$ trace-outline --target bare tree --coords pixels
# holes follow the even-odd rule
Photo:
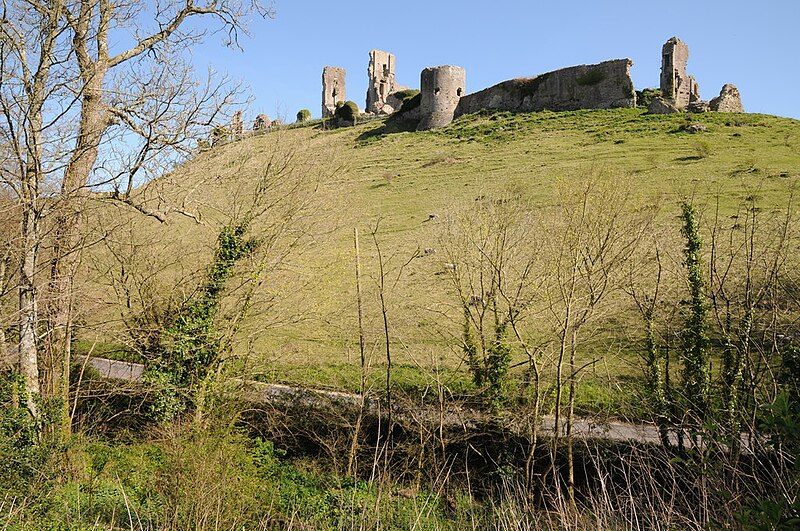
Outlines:
[[[785,337],[791,332],[777,311],[783,305],[774,297],[781,292],[780,284],[790,269],[789,254],[793,239],[793,193],[789,192],[784,212],[776,211],[773,217],[767,219],[759,210],[754,192],[741,204],[732,216],[722,216],[718,198],[711,234],[709,297],[715,325],[721,339],[722,361],[720,374],[722,387],[723,425],[729,432],[730,444],[737,446],[742,423],[754,430],[755,409],[762,400],[757,391],[764,388],[763,381],[772,379],[772,364],[782,346],[779,337]]]
[[[651,211],[632,212],[630,192],[618,184],[607,174],[599,174],[571,183],[561,183],[557,207],[545,224],[547,253],[552,269],[547,295],[557,346],[554,433],[552,453],[552,461],[555,465],[562,427],[567,444],[567,486],[570,500],[574,504],[573,424],[577,386],[581,372],[597,360],[592,360],[579,366],[577,355],[583,341],[584,330],[593,319],[597,319],[606,299],[623,285],[625,263],[631,257],[654,217]],[[564,386],[567,390],[566,411],[564,411]]]
[[[448,272],[463,313],[462,349],[475,383],[491,401],[501,400],[510,361],[508,349],[509,343],[521,339],[522,323],[529,319],[541,280],[537,249],[538,243],[529,205],[518,197],[502,196],[495,198],[485,198],[471,206],[459,208],[448,216],[441,242],[450,264]]]
[[[549,272],[545,258],[541,251],[543,234],[534,214],[534,208],[517,193],[491,197],[457,208],[447,217],[440,243],[448,259],[448,273],[463,317],[460,341],[462,355],[470,370],[474,382],[492,407],[499,410],[509,396],[509,371],[515,367],[525,366],[523,378],[517,393],[521,405],[513,421],[524,428],[528,441],[525,477],[530,486],[534,480],[534,467],[542,417],[546,407],[545,374],[553,360],[547,347],[552,341],[542,331],[543,314],[546,309],[542,292]],[[522,353],[525,359],[516,361]]]
[[[40,394],[65,398],[67,392],[74,307],[73,279],[81,256],[84,209],[94,187],[113,188],[113,196],[134,205],[130,197],[136,180],[159,168],[157,163],[184,156],[193,144],[193,139],[236,99],[237,87],[211,81],[199,84],[183,60],[183,51],[204,39],[209,32],[221,32],[227,44],[237,44],[245,16],[254,11],[266,16],[272,12],[259,3],[236,0],[160,0],[154,3],[137,0],[120,3],[103,0],[5,0],[0,29],[0,141],[8,146],[9,160],[0,167],[0,178],[15,194],[20,204],[19,367],[26,381],[26,403],[32,415],[38,416],[37,400]],[[40,374],[39,359],[44,351],[49,362],[48,374]]]

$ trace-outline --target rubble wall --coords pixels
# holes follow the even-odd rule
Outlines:
[[[455,112],[455,117],[479,111],[483,109],[493,109],[520,112],[539,111],[543,110],[562,111],[582,109],[600,109],[626,107],[635,107],[636,98],[630,71],[633,62],[629,59],[618,59],[591,65],[582,65],[565,68],[530,78],[519,78],[503,82],[494,86],[461,98]]]

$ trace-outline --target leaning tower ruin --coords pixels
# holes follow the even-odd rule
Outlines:
[[[465,70],[460,67],[448,65],[426,68],[421,73],[421,97],[420,112],[421,120],[416,130],[428,130],[445,126],[452,122],[456,108],[461,98],[465,93]]]

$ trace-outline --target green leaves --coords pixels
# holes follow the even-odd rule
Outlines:
[[[185,304],[170,326],[162,332],[152,365],[145,374],[145,379],[157,387],[160,391],[153,404],[153,413],[160,421],[169,421],[192,404],[194,395],[201,383],[218,362],[221,348],[220,339],[215,321],[226,283],[233,275],[236,263],[250,255],[258,248],[260,241],[246,238],[247,223],[237,225],[224,227],[219,234],[214,259],[208,270],[205,282],[195,298]]]
[[[704,293],[704,282],[701,258],[702,244],[696,212],[691,204],[685,202],[681,204],[683,225],[681,232],[686,239],[684,253],[689,291],[689,298],[685,303],[688,311],[682,332],[683,346],[683,385],[687,406],[701,421],[708,412],[710,382],[708,368],[708,345],[707,320],[708,306]]]

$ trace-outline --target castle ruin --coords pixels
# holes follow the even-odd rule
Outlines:
[[[486,109],[516,112],[550,111],[568,111],[582,109],[630,108],[637,106],[637,97],[631,77],[632,60],[628,59],[615,59],[596,64],[572,66],[532,77],[511,79],[471,94],[465,94],[466,73],[462,67],[446,65],[425,68],[420,74],[420,106],[404,112],[405,120],[415,120],[419,131],[445,127],[458,117]],[[711,111],[728,112],[744,112],[739,92],[735,85],[724,84],[719,96],[709,101],[700,100],[699,87],[694,77],[687,75],[689,47],[677,37],[672,37],[662,46],[660,86],[661,96],[654,97],[648,107],[650,113],[699,112]],[[374,48],[370,53],[368,71],[369,83],[366,98],[366,111],[373,116],[398,112],[408,96],[396,94],[405,88],[397,85],[395,73],[395,55]],[[322,118],[333,118],[338,104],[346,102],[345,80],[346,71],[342,68],[325,65],[322,76]],[[234,115],[230,130],[220,126],[212,133],[213,145],[229,140],[238,140],[251,133],[243,131],[242,116],[240,111]],[[271,122],[266,115],[258,115],[251,132],[270,131],[280,123],[276,120]]]
[[[366,112],[376,114],[390,114],[400,109],[395,109],[390,106],[386,108],[387,102],[387,98],[396,92],[399,88],[396,83],[395,76],[395,55],[381,50],[374,49],[369,52],[370,59],[368,69],[368,73],[369,83],[366,98]]]
[[[732,84],[725,84],[722,88],[719,96],[712,99],[709,103],[709,110],[721,112],[735,112],[739,113],[744,112],[743,106],[741,100],[740,94],[736,86]]]
[[[691,113],[700,113],[708,111],[731,112],[744,112],[739,92],[735,85],[728,84],[724,85],[718,97],[714,98],[709,102],[700,99],[699,87],[694,77],[687,74],[687,67],[689,52],[688,46],[676,37],[672,37],[662,46],[662,63],[660,83],[661,97],[654,98],[648,107],[648,111],[653,114],[668,114],[685,111]]]
[[[699,102],[699,87],[694,77],[687,74],[687,67],[689,52],[688,45],[676,37],[672,37],[662,46],[662,62],[660,82],[660,87],[663,97],[679,110],[685,110],[690,103]]]
[[[483,109],[493,109],[517,112],[526,112],[547,110],[556,111],[565,111],[581,109],[604,109],[636,106],[636,97],[630,70],[633,64],[630,59],[618,59],[592,65],[580,65],[557,70],[534,77],[513,79],[461,98],[455,113],[455,117],[479,111]]]
[[[464,69],[458,66],[445,65],[434,67],[426,68],[421,72],[420,87],[421,96],[420,109],[420,121],[416,130],[427,130],[445,126],[453,121],[456,110],[465,91],[466,74]]]
[[[260,114],[255,117],[253,127],[253,131],[260,131],[269,129],[271,125],[271,121],[266,114]]]
[[[232,118],[231,135],[233,141],[240,140],[243,138],[243,131],[242,110],[235,112]]]
[[[346,101],[346,90],[345,83],[346,71],[342,68],[330,66],[325,66],[323,70],[322,79],[323,90],[322,91],[322,118],[333,117],[337,103]]]

